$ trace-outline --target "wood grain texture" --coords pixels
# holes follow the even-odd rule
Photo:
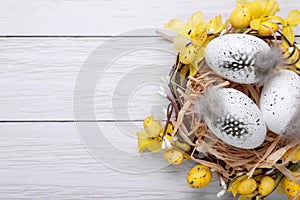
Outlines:
[[[98,120],[109,120],[118,119],[122,120],[135,119],[141,119],[154,110],[162,112],[160,105],[165,106],[166,102],[164,98],[157,95],[156,93],[162,83],[159,78],[167,74],[172,64],[174,55],[171,44],[159,38],[128,38],[106,39],[83,39],[79,38],[69,39],[2,39],[0,50],[0,94],[1,109],[0,120],[63,120],[74,119],[73,112],[73,94],[76,80],[80,70],[84,70],[86,66],[91,66],[90,72],[84,84],[88,83],[91,78],[96,76],[99,82],[92,86],[97,90],[87,93],[88,85],[79,95],[81,110],[81,115],[77,119],[89,120],[95,111]],[[95,110],[89,110],[84,107],[88,101],[95,99]],[[108,60],[106,55],[120,50],[126,52]],[[144,45],[138,48],[134,45],[129,49],[130,44],[136,44],[137,41]],[[121,81],[126,82],[120,90],[119,82]],[[97,49],[104,52],[107,54],[97,53]],[[121,107],[119,102],[127,103]],[[94,56],[89,55],[95,50]],[[102,45],[104,40],[107,45]]]
[[[141,124],[144,117],[151,114],[162,118],[167,101],[163,98],[155,93],[161,85],[160,76],[167,74],[173,61],[172,45],[157,37],[153,37],[155,32],[149,30],[129,32],[125,37],[119,34],[132,30],[148,28],[162,28],[163,24],[172,18],[187,20],[194,11],[203,11],[206,21],[220,13],[226,18],[235,6],[234,1],[215,0],[211,1],[180,0],[176,1],[100,0],[27,0],[0,1],[0,111],[0,185],[0,200],[17,199],[129,199],[193,199],[214,200],[220,188],[216,179],[205,189],[194,190],[186,186],[185,177],[189,170],[196,163],[188,162],[178,167],[166,166],[161,154],[137,154],[135,131],[142,130]],[[281,10],[279,15],[286,16],[289,10],[300,8],[300,0],[278,0]],[[103,121],[98,123],[86,122],[73,123],[65,121],[80,120],[96,120]],[[268,199],[276,200],[288,198],[278,195],[274,195]],[[81,79],[84,87],[78,87],[78,77],[82,74]],[[220,199],[228,200],[232,199],[229,194]],[[92,143],[88,143],[87,138],[97,138]],[[97,125],[96,133],[90,125]],[[299,25],[295,32],[300,35]],[[74,91],[78,94],[75,98]]]
[[[221,13],[226,19],[235,7],[235,1],[213,0],[215,1],[199,1],[191,0],[163,1],[155,0],[147,1],[129,0],[125,1],[119,0],[70,0],[66,1],[60,0],[30,0],[26,1],[18,0],[0,1],[0,22],[1,26],[0,35],[116,35],[128,31],[145,28],[161,28],[170,18],[176,18],[186,20],[196,11],[202,11],[205,15],[205,19],[207,20]],[[285,17],[290,9],[300,9],[300,4],[299,0],[278,0],[281,10],[279,15]]]
[[[161,164],[165,162],[160,155],[153,159],[154,155],[150,155],[148,158],[152,157],[152,162],[146,162],[147,155],[140,157],[141,161],[153,167],[154,172],[132,173],[144,167],[142,162],[134,162],[130,159],[132,153],[137,157],[136,141],[131,138],[134,134],[128,135],[123,134],[122,131],[117,131],[118,125],[126,127],[126,123],[117,124],[115,123],[100,123],[99,125],[105,130],[103,134],[109,138],[113,145],[108,151],[114,152],[114,148],[119,148],[124,151],[128,151],[128,155],[125,159],[119,158],[122,161],[116,166],[108,165],[94,159],[93,155],[90,155],[76,130],[75,124],[71,123],[26,123],[22,124],[6,123],[0,125],[1,132],[0,137],[0,199],[191,199],[212,200],[216,199],[216,193],[221,189],[216,179],[205,189],[192,189],[187,186],[185,178],[190,168],[194,166],[194,162],[187,162],[180,166],[166,166],[160,170]],[[268,198],[274,200],[285,199],[279,195]],[[229,194],[219,199],[224,200],[232,199]],[[106,155],[113,157],[119,155]]]

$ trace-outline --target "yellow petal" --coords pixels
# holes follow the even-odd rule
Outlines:
[[[196,47],[200,47],[204,45],[206,43],[207,39],[207,33],[205,29],[201,30],[203,31],[198,32],[195,34],[191,36],[192,40],[192,45]]]
[[[243,5],[249,2],[246,0],[236,0],[236,4],[239,5]]]
[[[159,139],[157,138],[151,138],[149,143],[147,147],[151,152],[158,152],[162,150],[161,147],[161,143]]]
[[[300,11],[298,10],[292,10],[288,15],[287,21],[288,21],[289,26],[293,27],[297,26],[300,22]]]
[[[192,29],[192,30],[197,28],[197,26],[201,23],[203,19],[203,15],[202,12],[195,12],[188,21],[188,28]]]
[[[278,16],[270,16],[264,19],[269,20],[274,20],[278,22],[284,26],[287,26],[288,23],[286,22],[288,21]]]
[[[187,24],[185,23],[181,20],[176,19],[172,19],[168,21],[164,26],[165,29],[168,29],[173,30],[178,33],[184,35],[186,34]]]
[[[192,45],[190,45],[186,47],[180,52],[180,61],[185,64],[189,64],[193,62],[195,60],[196,56],[196,48]]]
[[[255,19],[250,22],[250,27],[254,30],[258,30],[260,26],[261,22],[261,20],[259,19]]]
[[[280,10],[279,7],[279,6],[276,0],[269,0],[266,5],[264,12],[264,16],[271,16],[275,15],[276,12]]]
[[[140,153],[144,151],[147,147],[149,145],[150,141],[146,133],[144,132],[137,132],[138,142],[139,151]]]
[[[183,66],[179,73],[180,77],[180,82],[181,84],[185,82],[186,81],[188,76],[189,76],[190,71],[189,70],[189,65],[184,65],[186,66]]]
[[[247,5],[248,8],[251,13],[252,19],[260,18],[262,16],[263,12],[263,8],[260,2],[256,1],[251,1],[253,2],[249,2]]]
[[[223,28],[222,19],[221,15],[219,15],[209,21],[206,26],[206,30],[209,31],[211,31],[212,29],[213,34],[216,34],[222,31]]]
[[[180,34],[178,34],[174,40],[173,45],[174,49],[178,52],[184,51],[183,50],[186,46],[187,42],[188,44],[189,38]]]
[[[172,124],[168,124],[168,125],[165,136],[168,140],[170,140],[173,134],[173,125]],[[164,129],[166,128],[164,128],[160,131],[159,135],[161,138],[165,135],[163,135],[164,133]]]
[[[144,128],[149,138],[150,137],[154,137],[158,136],[160,131],[162,128],[162,127],[158,121],[154,120],[153,116],[151,116],[147,117],[144,121]]]
[[[284,27],[283,28],[282,33],[288,41],[292,44],[294,44],[294,33],[292,29],[290,28],[292,27],[286,26]]]

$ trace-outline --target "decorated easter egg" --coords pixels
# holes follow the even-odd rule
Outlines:
[[[266,135],[266,126],[261,113],[259,109],[255,103],[247,96],[243,93],[235,89],[231,88],[225,88],[212,91],[204,95],[203,99],[200,98],[199,103],[206,108],[201,109],[200,107],[200,112],[203,111],[203,118],[205,122],[211,131],[219,138],[225,142],[233,146],[245,149],[252,149],[257,147],[261,145],[265,139]]]
[[[187,176],[187,181],[189,186],[193,188],[202,188],[208,185],[210,182],[212,178],[212,173],[210,169],[206,166],[201,164],[197,164],[199,165],[194,166],[190,171]]]
[[[264,84],[260,99],[260,108],[268,128],[275,133],[280,134],[285,133],[288,128],[292,126],[293,121],[298,122],[300,119],[294,119],[295,115],[299,114],[300,104],[299,105],[300,95],[300,79],[298,75],[294,72],[289,70],[282,70],[278,72]]]
[[[216,38],[209,42],[206,49],[206,54],[205,59],[209,67],[215,72],[222,77],[231,81],[244,84],[251,84],[257,82],[257,75],[263,73],[258,73],[258,71],[263,70],[271,70],[275,67],[272,59],[270,59],[270,63],[262,63],[266,61],[266,59],[264,59],[271,50],[270,46],[266,42],[259,38],[251,35],[243,34],[227,34]],[[271,58],[277,59],[276,55]]]

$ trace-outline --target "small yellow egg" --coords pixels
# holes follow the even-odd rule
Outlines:
[[[274,33],[277,32],[279,27],[278,26],[276,23],[267,21],[265,21],[261,22],[261,23],[258,30],[258,34],[261,36],[269,36]]]
[[[166,151],[165,152],[163,156],[165,160],[169,163],[173,165],[179,165],[183,162],[184,158],[183,153],[175,149],[171,149]]]
[[[187,64],[192,63],[196,58],[196,54],[197,56],[196,50],[194,46],[191,45],[186,47],[180,52],[180,60],[183,64]]]
[[[250,24],[251,19],[252,19],[251,15],[252,15],[249,9],[246,5],[239,5],[231,14],[230,19],[230,23],[231,23],[233,27],[238,28],[245,28],[249,26]]]
[[[285,177],[283,182],[284,190],[286,194],[289,198],[289,199],[293,199],[300,191],[300,185],[292,181],[286,177]],[[295,200],[300,200],[300,195],[299,197]]]
[[[187,181],[189,186],[193,188],[202,188],[208,185],[210,182],[212,178],[212,173],[210,169],[206,166],[201,164],[199,164],[197,165],[191,169],[187,176]]]
[[[261,196],[266,196],[270,194],[274,189],[276,185],[275,181],[272,177],[268,176],[264,176],[261,180],[261,183],[258,188],[259,192]]]
[[[292,161],[299,161],[300,159],[300,149],[298,149],[295,153],[294,150],[295,152],[295,148],[292,148],[290,149],[284,154],[283,159],[286,160],[290,155],[290,154],[294,152],[294,154],[292,156],[290,160],[290,161],[294,162]]]
[[[144,119],[144,128],[149,138],[150,137],[154,137],[158,136],[160,131],[161,131],[162,127],[159,123],[158,121],[154,120],[153,116],[150,116]]]
[[[252,178],[248,178],[244,180],[239,184],[238,189],[238,193],[242,194],[243,195],[249,195],[253,193],[256,189],[257,188],[257,184],[255,180]]]

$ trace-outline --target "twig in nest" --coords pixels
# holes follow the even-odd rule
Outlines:
[[[174,39],[174,38],[166,34],[159,31],[155,31],[156,35],[157,34],[166,40],[173,43]]]

